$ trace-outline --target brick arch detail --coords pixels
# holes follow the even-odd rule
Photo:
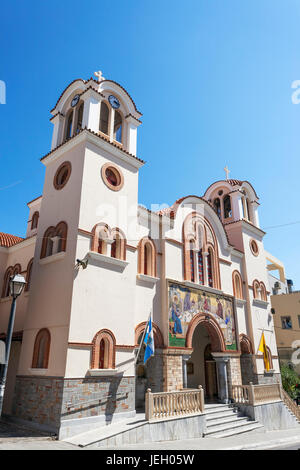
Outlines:
[[[162,348],[164,347],[164,343],[163,336],[158,326],[153,322],[152,325],[153,326],[154,338],[155,347],[158,348]],[[144,331],[146,327],[147,323],[148,322],[143,322],[139,324],[138,324],[135,329],[135,345],[138,346],[138,340],[140,336]]]
[[[101,329],[103,330],[98,331],[94,337],[92,341],[92,348],[91,369],[99,369],[100,349],[100,343],[103,338],[107,342],[108,348],[107,355],[108,353],[107,368],[110,369],[114,369],[115,367],[116,343],[116,339],[114,335],[111,330],[105,329]]]
[[[240,333],[239,338],[241,353],[244,354],[253,354],[254,352],[254,350],[252,342],[250,338],[250,337],[245,334],[241,334]]]
[[[192,348],[192,341],[195,330],[198,325],[201,324],[205,327],[209,335],[211,340],[211,344],[212,352],[226,352],[226,347],[225,340],[222,332],[217,322],[211,315],[207,314],[200,313],[195,315],[189,325],[186,336],[186,348]]]

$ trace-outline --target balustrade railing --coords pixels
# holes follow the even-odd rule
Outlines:
[[[156,393],[152,393],[150,388],[147,390],[146,397],[146,418],[148,421],[152,420],[165,419],[175,417],[180,417],[204,413],[204,392],[201,386],[197,389],[189,389],[180,391],[176,391]]]
[[[235,403],[242,404],[246,404],[255,405],[278,401],[282,401],[281,392],[281,388],[280,384],[253,385],[251,382],[249,385],[232,385],[232,397]]]
[[[286,405],[295,416],[300,422],[300,406],[295,403],[290,397],[287,392],[283,389],[282,390],[282,396],[283,400]]]

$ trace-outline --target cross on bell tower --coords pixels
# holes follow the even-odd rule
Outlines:
[[[226,180],[230,179],[228,178],[230,171],[227,166],[227,164],[224,169],[224,170],[226,174]]]
[[[98,71],[94,72],[94,74],[97,78],[99,83],[100,82],[102,81],[106,79],[105,78],[102,74],[102,71]]]

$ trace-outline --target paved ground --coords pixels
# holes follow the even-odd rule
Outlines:
[[[300,450],[300,430],[290,429],[285,431],[259,432],[254,431],[230,438],[217,439],[215,438],[195,439],[147,444],[139,444],[117,448],[120,450],[221,450],[241,450],[250,449],[261,450],[265,449],[296,450]],[[85,450],[71,444],[56,440],[46,435],[42,435],[25,427],[21,427],[7,423],[0,422],[0,450]],[[117,450],[112,447],[110,448],[105,448],[105,450]]]

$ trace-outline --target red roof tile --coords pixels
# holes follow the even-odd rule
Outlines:
[[[23,238],[19,237],[13,235],[0,232],[0,246],[5,247],[10,247],[24,240]]]

